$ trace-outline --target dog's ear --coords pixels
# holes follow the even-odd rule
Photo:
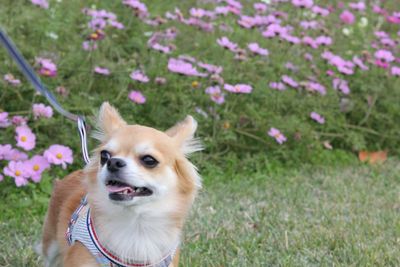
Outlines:
[[[188,115],[183,121],[179,122],[174,126],[166,131],[166,134],[174,139],[176,143],[180,148],[182,152],[186,155],[190,154],[194,152],[199,151],[203,149],[203,147],[199,139],[193,137],[197,128],[197,122],[192,116]]]
[[[104,102],[101,106],[99,112],[97,121],[98,133],[95,134],[95,138],[96,138],[102,141],[103,139],[108,137],[115,131],[119,128],[126,125],[127,124],[121,117],[116,109],[107,102]]]

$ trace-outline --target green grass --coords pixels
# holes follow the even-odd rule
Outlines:
[[[400,167],[398,161],[390,161],[381,166],[367,166],[361,165],[343,168],[312,168],[266,173],[261,171],[236,173],[236,175],[224,174],[219,170],[209,166],[204,174],[204,188],[197,199],[186,225],[181,258],[181,266],[399,266],[400,229],[399,216]],[[0,225],[0,266],[40,266],[40,260],[33,250],[33,245],[40,237],[40,230],[46,206],[46,201],[29,202],[26,198],[40,199],[36,194],[46,195],[47,189],[36,188],[35,198],[29,195],[32,190],[26,188],[21,198],[16,198],[14,192],[4,192],[0,208],[3,215]]]

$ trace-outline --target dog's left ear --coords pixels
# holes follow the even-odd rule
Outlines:
[[[197,128],[197,122],[192,116],[188,115],[183,121],[179,122],[174,126],[166,131],[165,133],[176,141],[177,145],[180,147],[182,152],[186,155],[199,151],[203,149],[203,147],[199,139],[193,137]]]
[[[104,102],[101,106],[100,108],[98,117],[97,122],[97,126],[99,131],[94,137],[102,141],[104,141],[102,139],[110,137],[114,131],[115,131],[119,128],[126,125],[127,124],[121,117],[116,109],[107,102]]]

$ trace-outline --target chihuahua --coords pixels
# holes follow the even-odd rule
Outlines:
[[[42,251],[46,266],[83,267],[113,266],[142,267],[178,267],[180,239],[185,218],[201,185],[201,179],[195,166],[187,159],[188,155],[202,149],[200,141],[193,137],[198,124],[191,116],[164,132],[148,127],[137,125],[128,125],[121,117],[116,109],[106,102],[102,104],[98,117],[98,129],[93,136],[102,143],[94,152],[89,163],[84,169],[71,173],[62,180],[55,181],[43,230]]]

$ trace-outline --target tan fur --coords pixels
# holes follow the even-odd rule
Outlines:
[[[117,140],[118,146],[112,154],[131,159],[136,165],[141,166],[139,153],[133,149],[136,144],[150,144],[151,153],[155,156],[160,163],[158,168],[148,169],[142,166],[139,170],[155,181],[162,178],[164,174],[171,170],[175,173],[177,180],[176,187],[173,191],[173,203],[177,203],[173,211],[169,212],[168,219],[174,223],[170,231],[177,231],[181,232],[185,217],[193,201],[200,183],[195,167],[186,159],[184,150],[185,142],[192,140],[197,125],[193,118],[189,117],[169,130],[165,133],[152,128],[136,125],[128,125],[122,119],[116,110],[107,103],[104,103],[100,110],[98,125],[101,131],[100,136],[101,145],[95,151],[90,163],[85,169],[71,173],[62,180],[54,181],[54,187],[43,229],[43,255],[47,258],[51,256],[48,252],[50,247],[56,243],[64,267],[80,267],[98,266],[95,260],[88,250],[79,242],[70,247],[65,238],[65,233],[71,216],[79,204],[82,197],[87,193],[94,221],[103,219],[105,215],[102,207],[97,206],[99,193],[98,184],[98,171],[101,167],[99,163],[99,152],[107,145],[110,140]],[[177,267],[179,262],[179,250],[170,266]]]

